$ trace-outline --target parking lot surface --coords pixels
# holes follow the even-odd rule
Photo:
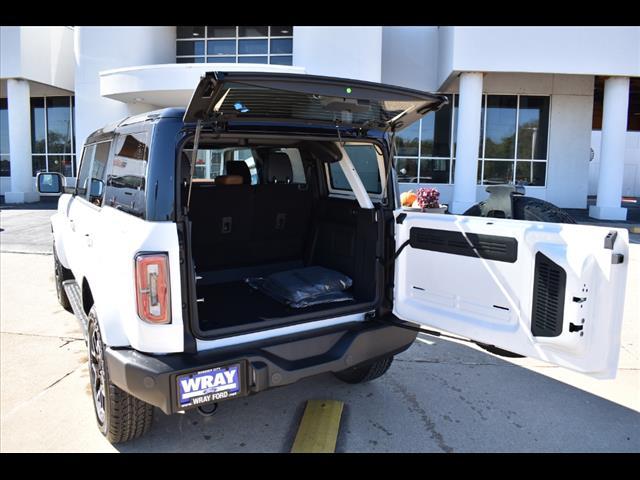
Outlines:
[[[378,380],[362,385],[345,385],[329,374],[307,379],[296,384],[220,404],[217,414],[206,418],[194,411],[181,415],[167,416],[157,409],[151,431],[142,439],[112,447],[96,428],[90,393],[85,346],[77,320],[58,305],[55,293],[47,218],[53,210],[5,210],[0,211],[0,353],[0,452],[283,452],[290,451],[307,399],[341,400],[345,404],[336,448],[337,452],[640,452],[640,302],[636,293],[640,291],[640,243],[631,245],[630,267],[619,370],[616,380],[595,380],[536,360],[499,358],[476,347],[420,334],[413,347],[398,356],[388,373]]]

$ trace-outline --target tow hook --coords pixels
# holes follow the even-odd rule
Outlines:
[[[212,403],[214,404],[209,404],[205,406],[198,406],[197,409],[200,414],[205,417],[209,417],[214,415],[216,412],[218,408],[218,403]]]

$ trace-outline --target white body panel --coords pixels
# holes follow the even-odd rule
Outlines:
[[[517,239],[517,259],[514,263],[406,247],[396,261],[394,311],[399,318],[444,330],[530,357],[536,358],[601,378],[611,378],[615,376],[618,361],[628,259],[628,232],[622,229],[489,218],[403,212],[399,209],[394,214],[407,213],[404,221],[396,226],[396,246],[408,241],[411,227],[510,237]],[[531,330],[535,255],[540,251],[566,271],[566,285],[562,332],[556,337],[533,337]],[[605,236],[614,229],[618,234],[612,251],[604,248]],[[612,254],[624,254],[624,263],[612,265]],[[585,318],[583,333],[569,331],[570,324],[582,325]],[[574,302],[573,297],[587,297],[583,303]]]

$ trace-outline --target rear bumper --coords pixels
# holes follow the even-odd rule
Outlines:
[[[249,346],[245,345],[194,354],[179,354],[155,355],[142,353],[132,349],[106,348],[105,356],[111,381],[120,388],[140,399],[159,408],[168,414],[179,412],[176,388],[176,377],[181,374],[239,362],[243,365],[247,393],[252,394],[274,387],[290,384],[304,378],[323,373],[339,371],[378,358],[399,353],[407,349],[414,342],[417,332],[393,326],[370,322],[365,322],[339,330],[315,332],[312,336],[271,339],[271,343]]]

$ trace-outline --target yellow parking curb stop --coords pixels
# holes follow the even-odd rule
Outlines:
[[[334,400],[308,400],[291,452],[292,453],[333,453],[335,449],[343,407],[343,402]]]

